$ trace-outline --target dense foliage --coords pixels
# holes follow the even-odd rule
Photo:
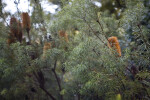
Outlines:
[[[40,2],[40,0],[31,0],[30,5],[34,8],[30,16],[26,13],[24,13],[19,10],[13,15],[9,12],[4,12],[3,10],[6,4],[5,4],[0,0],[0,13],[1,18],[0,25],[0,89],[0,100],[149,100],[150,98],[150,30],[149,24],[150,13],[149,6],[150,8],[149,0],[101,0],[102,7],[98,6],[94,3],[100,2],[97,0],[47,0],[50,2],[59,5],[61,10],[56,12],[55,14],[49,14],[44,11]],[[7,17],[11,17],[10,18],[10,23],[5,22]],[[27,27],[21,27],[20,22],[22,22],[22,25]],[[15,17],[16,21],[11,21]],[[51,36],[47,34],[51,32]]]

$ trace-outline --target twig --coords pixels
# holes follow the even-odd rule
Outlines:
[[[99,25],[102,31],[103,35],[104,35],[103,27],[99,20],[99,17],[97,21],[96,21]]]
[[[97,38],[107,47],[108,47],[104,41],[99,37],[93,29],[87,22],[85,18],[83,19],[87,24],[88,26],[92,31]]]
[[[2,0],[0,0],[0,13],[2,13]]]
[[[8,27],[9,29],[10,27],[10,26],[7,22],[3,15],[4,14],[0,14],[1,17],[7,25]]]
[[[19,10],[18,5],[20,2],[20,0],[18,0],[18,2],[15,0],[14,2],[16,6],[18,14],[19,17],[20,13]]]
[[[2,1],[0,0],[0,11],[1,9],[0,14],[1,18],[3,19],[6,24],[7,24],[8,28],[10,28],[9,24],[7,23],[5,17],[3,16],[3,12],[2,11],[4,7],[3,8]]]
[[[144,37],[142,33],[142,29],[141,29],[140,25],[137,25],[140,31],[140,33],[139,31],[141,38],[142,36],[143,41],[146,45],[146,48],[150,46],[149,42],[148,44],[147,41]]]
[[[78,95],[78,100],[80,100],[80,93],[76,94]]]
[[[98,51],[98,54],[94,48],[93,47],[93,52],[96,54],[100,56],[101,55]]]

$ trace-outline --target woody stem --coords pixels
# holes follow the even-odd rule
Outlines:
[[[30,29],[26,28],[28,29],[26,29],[29,41],[29,45],[31,43],[31,39],[29,33]]]

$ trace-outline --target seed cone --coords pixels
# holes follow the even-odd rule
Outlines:
[[[59,36],[60,38],[64,38],[66,42],[69,42],[68,38],[68,34],[64,31],[59,31]]]
[[[22,19],[22,25],[24,29],[29,30],[30,30],[31,25],[30,24],[30,18],[27,12],[22,13],[22,17],[21,15]]]
[[[117,37],[113,36],[108,38],[108,43],[109,41],[108,45],[110,48],[114,48],[118,53],[119,56],[121,56],[121,50]]]

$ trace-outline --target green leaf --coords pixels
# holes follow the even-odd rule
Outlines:
[[[64,90],[63,88],[60,93],[62,95],[64,95],[66,92],[65,88]]]
[[[6,94],[8,90],[6,89],[4,89],[1,91],[1,95],[5,95]]]

